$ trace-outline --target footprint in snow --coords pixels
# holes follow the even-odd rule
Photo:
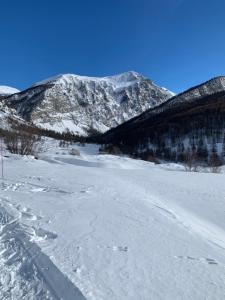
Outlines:
[[[46,188],[38,187],[36,188],[34,188],[30,190],[32,193],[45,192],[47,191]]]
[[[218,265],[218,263],[215,259],[209,258],[198,258],[190,256],[175,256],[175,258],[187,260],[198,261],[208,263],[210,265]]]
[[[128,252],[128,250],[129,250],[127,246],[114,246],[110,247],[110,246],[106,248],[108,248],[114,251],[124,252]]]
[[[88,187],[84,187],[81,191],[80,189],[80,193],[90,193],[92,191],[93,187],[94,186],[90,186]]]
[[[2,190],[5,191],[16,191],[20,189],[20,188],[24,186],[24,184],[18,183],[13,184],[7,183],[3,183],[2,186]]]
[[[50,192],[54,192],[62,194],[72,194],[72,192],[70,192],[54,187],[34,187],[29,191],[33,193]]]
[[[27,176],[28,179],[32,179],[40,181],[42,178],[42,176]],[[25,178],[26,178],[26,177],[25,176]]]
[[[89,191],[87,190],[81,190],[80,193],[89,193]]]
[[[209,258],[202,258],[202,260],[205,260],[208,264],[213,265],[218,265],[218,262],[216,260]]]
[[[77,274],[78,276],[81,275],[82,271],[82,267],[78,267],[74,269],[73,272]]]

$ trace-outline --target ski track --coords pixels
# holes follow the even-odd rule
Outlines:
[[[57,300],[61,299],[70,300],[85,300],[84,296],[81,293],[57,267],[52,262],[48,256],[44,254],[38,246],[32,240],[32,235],[36,239],[37,237],[43,239],[54,239],[58,236],[41,228],[30,227],[32,228],[26,228],[19,222],[21,218],[27,218],[30,220],[35,220],[34,215],[27,213],[27,209],[21,213],[20,208],[19,207],[13,208],[18,210],[20,213],[18,218],[13,218],[8,212],[6,208],[8,204],[11,210],[13,205],[6,199],[0,198],[0,266],[1,270],[0,277],[0,291],[1,299],[7,300],[16,299],[39,300],[48,299]]]

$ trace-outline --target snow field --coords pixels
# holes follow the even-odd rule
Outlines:
[[[224,174],[189,173],[176,165],[155,165],[142,161],[108,155],[98,155],[98,146],[90,145],[83,147],[77,145],[72,146],[80,150],[81,156],[72,156],[67,149],[61,149],[53,142],[49,142],[45,152],[41,154],[39,160],[11,156],[5,160],[5,178],[0,183],[0,191],[1,207],[14,216],[19,226],[31,242],[38,246],[44,254],[73,285],[78,287],[86,299],[113,300],[126,299],[130,300],[169,299],[223,299],[225,292],[225,231],[225,199]],[[17,262],[13,262],[11,267],[7,270],[7,274],[13,274],[16,283],[22,280],[14,270]],[[47,282],[41,292],[52,292]],[[1,237],[0,244],[4,252],[5,246]],[[8,265],[0,254],[2,265]],[[27,289],[24,299],[30,299]],[[8,288],[5,292],[9,295],[12,291]],[[22,292],[18,285],[17,293]],[[39,299],[34,292],[34,299]],[[38,286],[36,278],[34,285]],[[6,275],[2,280],[6,281]],[[29,286],[30,282],[25,281]]]

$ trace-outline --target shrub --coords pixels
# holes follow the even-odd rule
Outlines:
[[[103,146],[99,149],[100,154],[101,153],[102,153],[114,155],[121,155],[122,153],[122,152],[118,146],[110,145],[105,145]]]
[[[198,170],[197,157],[198,159],[197,154],[196,148],[194,145],[191,150],[189,147],[186,152],[184,154],[184,161],[186,170],[192,171],[196,172]]]
[[[149,162],[152,162],[156,164],[160,164],[160,161],[153,155],[148,155],[146,160]]]
[[[18,132],[16,131],[12,132],[8,131],[4,136],[4,140],[6,147],[8,151],[14,154],[27,155],[32,155],[36,156],[38,152],[40,152],[41,141],[40,137],[30,134],[23,132]]]
[[[61,140],[59,143],[59,147],[64,148],[68,148],[69,144],[69,142],[64,140]]]
[[[221,170],[221,166],[223,165],[223,161],[219,156],[217,153],[218,152],[214,149],[213,148],[210,156],[209,163],[209,164],[211,172],[215,173],[219,173]]]

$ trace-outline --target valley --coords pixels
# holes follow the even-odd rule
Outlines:
[[[163,164],[159,165],[129,158],[125,156],[99,155],[97,145],[72,145],[67,148],[59,147],[55,140],[47,139],[46,148],[37,161],[31,157],[19,157],[13,154],[4,159],[5,175],[0,181],[1,221],[1,248],[0,263],[4,270],[0,277],[3,284],[0,288],[6,299],[20,295],[21,289],[25,298],[42,299],[40,295],[48,295],[51,300],[53,288],[57,296],[59,289],[53,285],[50,290],[47,282],[56,283],[51,270],[50,260],[59,273],[66,277],[66,281],[77,287],[87,300],[100,299],[182,299],[222,299],[225,292],[224,278],[225,274],[225,263],[224,250],[225,246],[224,217],[225,207],[224,170],[219,174],[186,172],[183,166],[172,164]],[[19,232],[26,235],[28,250],[31,244],[39,248],[47,258],[41,264],[41,273],[35,271],[35,263],[39,266],[38,260],[30,263],[26,252],[16,250],[13,258],[6,242],[8,238],[12,240],[18,237]],[[33,280],[32,289],[29,277],[21,277],[24,267]],[[80,156],[69,155],[71,147],[79,150]],[[75,299],[69,296],[70,288],[68,294],[64,292],[64,299]],[[40,254],[36,251],[37,260]],[[13,248],[17,249],[17,241]],[[44,279],[48,275],[48,282]],[[63,281],[60,286],[64,288]]]
[[[0,131],[3,175],[0,179],[0,265],[2,271],[0,277],[0,293],[4,300],[18,299],[113,300],[127,299],[131,300],[168,299],[222,299],[225,292],[224,278],[225,274],[225,227],[224,148],[225,118],[224,114],[225,86],[224,77],[218,77],[177,95],[156,86],[149,80],[134,72],[128,72],[114,77],[92,78],[73,75],[62,75],[35,84],[27,90],[1,96]],[[73,115],[68,120],[68,111]],[[130,96],[124,100],[124,93]]]

